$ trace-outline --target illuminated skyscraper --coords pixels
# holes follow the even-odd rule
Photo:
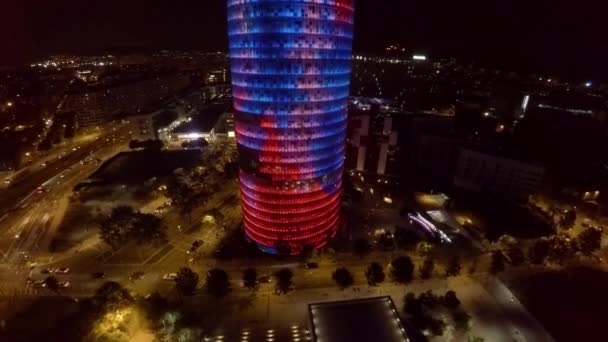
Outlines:
[[[281,246],[294,255],[305,246],[322,247],[333,236],[338,228],[347,115],[347,98],[349,93],[351,65],[354,0],[228,0],[228,19],[233,93],[240,166],[241,197],[246,235],[264,251],[275,254]]]

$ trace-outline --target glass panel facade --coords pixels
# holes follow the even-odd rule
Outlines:
[[[296,254],[305,246],[322,247],[335,233],[338,227],[345,144],[347,109],[350,81],[354,11],[353,0],[228,0],[229,40],[237,140],[239,149],[241,194],[245,230],[248,238],[256,242],[263,251],[275,253],[277,246],[289,245],[291,254]]]

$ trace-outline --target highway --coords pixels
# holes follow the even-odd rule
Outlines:
[[[84,140],[82,144],[75,146],[70,145],[64,148],[61,148],[56,152],[40,161],[38,161],[24,171],[8,188],[0,190],[0,213],[4,214],[9,211],[16,209],[23,204],[23,200],[27,198],[35,192],[37,188],[55,177],[67,169],[77,164],[88,156],[101,149],[115,145],[117,141],[111,139],[116,139],[120,136],[127,136],[129,126],[124,124],[118,124],[107,127],[100,134],[89,139]]]
[[[0,192],[5,206],[8,210],[0,222],[0,259],[3,263],[16,266],[23,265],[34,258],[34,255],[47,254],[47,247],[67,207],[68,200],[74,186],[87,177],[98,168],[101,162],[127,146],[127,132],[128,126],[123,126],[111,128],[89,143],[45,166],[40,168],[29,177]],[[6,199],[11,197],[12,201]]]

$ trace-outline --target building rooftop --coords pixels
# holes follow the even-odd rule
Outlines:
[[[405,329],[400,319],[396,308],[390,297],[378,297],[357,300],[309,304],[309,311],[314,342],[339,342],[343,341],[356,342],[410,342]]]

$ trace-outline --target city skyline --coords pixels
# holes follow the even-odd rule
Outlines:
[[[411,53],[426,53],[434,57],[457,57],[469,62],[516,71],[544,73],[554,73],[558,76],[581,79],[596,78],[606,80],[608,69],[603,62],[608,56],[608,48],[597,39],[595,32],[602,31],[601,5],[585,1],[570,7],[560,2],[547,6],[518,2],[499,4],[475,0],[466,4],[374,3],[358,0],[355,5],[362,10],[356,15],[357,29],[354,49],[358,52],[380,52],[389,44],[399,44]],[[227,50],[225,11],[224,1],[214,0],[204,2],[184,1],[179,6],[158,2],[149,3],[137,2],[122,3],[110,1],[102,4],[86,4],[71,0],[64,0],[51,3],[35,0],[9,2],[0,21],[0,42],[8,52],[0,56],[0,64],[25,62],[54,53],[103,53],[110,49],[184,49]]]
[[[0,14],[0,239],[0,341],[223,342],[463,342],[603,341],[608,281],[608,91],[605,43],[596,38],[601,29],[601,5],[577,4],[472,1],[443,4],[436,2],[350,0],[274,0],[86,1],[10,0]],[[28,63],[3,66],[9,60]]]

